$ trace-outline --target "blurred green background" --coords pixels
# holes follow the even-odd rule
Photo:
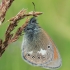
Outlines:
[[[44,13],[37,18],[38,20],[39,25],[48,33],[56,45],[60,53],[62,60],[62,66],[57,70],[70,70],[70,0],[15,0],[12,5],[8,10],[6,14],[6,18],[5,22],[9,19],[17,14],[20,10],[24,8],[28,10],[28,12],[31,11],[35,10],[34,9],[32,3],[33,2],[35,3],[36,7],[36,11],[39,11]],[[39,67],[35,67],[28,64],[24,61],[23,60],[21,57],[21,45],[23,36],[21,36],[19,40],[14,43],[10,44],[0,59],[0,70],[46,70],[46,69]],[[0,25],[0,38],[4,40],[4,35],[7,28],[9,24],[9,22],[5,23],[3,23],[1,27]],[[25,21],[24,19],[19,22],[19,26],[17,28],[22,25]],[[13,31],[14,34],[16,30],[15,28],[15,31]]]

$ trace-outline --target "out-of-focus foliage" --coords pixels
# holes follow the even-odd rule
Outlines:
[[[56,45],[59,51],[62,58],[62,66],[57,70],[70,70],[70,0],[15,0],[12,5],[7,12],[6,16],[6,20],[4,21],[7,23],[2,24],[2,26],[0,26],[0,38],[3,39],[4,39],[4,35],[7,28],[9,24],[9,22],[6,22],[9,19],[14,16],[23,8],[27,9],[29,11],[27,12],[32,11],[34,10],[32,3],[33,2],[35,3],[36,7],[36,11],[44,12],[43,13],[43,14],[37,18],[39,24],[50,36]],[[39,67],[35,67],[28,64],[24,61],[22,60],[21,53],[21,47],[22,39],[23,37],[21,36],[19,40],[17,42],[10,44],[3,55],[0,59],[0,70],[46,70],[43,68]],[[25,19],[23,19],[23,20],[19,22],[19,26],[18,27],[22,25],[25,21]],[[16,30],[16,28],[14,32],[13,30],[13,34]]]

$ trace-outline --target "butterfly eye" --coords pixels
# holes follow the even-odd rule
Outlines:
[[[33,17],[30,19],[30,23],[36,23],[36,19],[37,18]]]
[[[36,20],[33,20],[32,23],[36,23]]]

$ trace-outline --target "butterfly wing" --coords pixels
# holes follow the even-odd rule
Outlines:
[[[26,35],[24,35],[24,39],[22,45],[22,56],[26,62],[28,62],[30,64],[38,66],[41,66],[45,68],[56,68],[60,66],[61,65],[61,61],[60,56],[57,49],[56,48],[54,44],[51,40],[47,33],[42,29],[41,28],[41,32],[39,34],[35,35],[37,37],[34,37],[34,40],[30,42],[29,40],[28,42]]]
[[[54,45],[53,47],[54,51],[53,52],[53,56],[52,60],[48,63],[42,64],[42,67],[50,69],[59,68],[60,67],[62,63],[59,52],[58,51],[56,47]]]
[[[43,64],[42,67],[50,69],[48,68],[58,68],[62,65],[62,61],[58,50],[55,45],[46,32],[43,33],[49,38],[50,43],[50,47],[54,48],[53,49],[53,57],[51,61],[47,64],[48,63]]]

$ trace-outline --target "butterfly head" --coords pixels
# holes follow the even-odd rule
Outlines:
[[[25,27],[24,32],[27,33],[32,33],[33,34],[39,27],[37,21],[35,17],[32,17],[29,22],[27,26]]]

